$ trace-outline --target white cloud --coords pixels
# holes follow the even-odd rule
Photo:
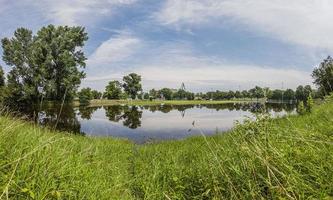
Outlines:
[[[37,1],[31,0],[27,0],[33,5],[38,8],[40,12],[44,14],[47,19],[57,24],[75,25],[85,23],[88,21],[92,21],[92,22],[96,19],[100,19],[111,14],[117,6],[129,5],[137,1],[135,0],[100,0],[96,1],[88,0],[56,0],[58,1],[50,0]]]
[[[141,40],[135,37],[125,34],[126,35],[121,35],[114,37],[111,38],[100,45],[89,58],[88,63],[108,64],[112,64],[115,62],[121,61],[125,59],[134,53],[139,46],[140,46]]]
[[[142,45],[142,41],[129,33],[125,31],[126,32],[120,32],[120,34],[116,36],[111,37],[109,40],[105,41],[95,50],[93,54],[88,57],[87,66],[87,70],[88,75],[93,75],[97,76],[101,78],[111,73],[114,75],[122,66],[124,62],[134,55]]]
[[[207,0],[203,1],[199,0],[168,0],[163,7],[155,16],[162,24],[175,26],[176,27],[199,25],[205,23],[218,22],[222,27],[225,21],[246,25],[247,28],[262,32],[284,41],[291,42],[295,44],[304,45],[312,47],[333,50],[333,41],[330,39],[333,34],[333,24],[331,23],[333,19],[333,1],[331,0],[239,0]]]
[[[239,65],[227,65],[213,66],[205,64],[205,66],[199,66],[186,68],[182,68],[163,66],[159,69],[152,67],[145,67],[136,71],[143,76],[145,81],[151,82],[155,84],[165,82],[174,87],[179,87],[180,83],[184,82],[192,89],[199,88],[203,88],[207,89],[211,88],[228,90],[229,89],[236,89],[240,86],[247,89],[256,86],[254,85],[266,86],[274,88],[280,88],[282,83],[289,88],[296,88],[298,85],[311,84],[311,78],[308,72],[299,71],[290,69],[290,70],[253,66]]]
[[[175,43],[161,46],[141,40],[120,36],[121,39],[115,39],[103,43],[93,55],[94,58],[97,54],[96,60],[105,60],[107,67],[94,70],[103,73],[93,74],[89,74],[85,81],[85,85],[89,85],[93,83],[98,87],[95,89],[103,89],[105,85],[109,80],[118,79],[130,72],[134,72],[142,75],[144,88],[146,89],[166,87],[178,88],[183,81],[188,88],[194,91],[206,91],[212,88],[221,90],[238,89],[239,85],[243,89],[247,89],[256,85],[267,86],[273,88],[280,88],[283,81],[285,87],[294,88],[301,84],[311,84],[310,72],[293,69],[292,67],[288,69],[275,66],[268,66],[246,65],[227,62],[220,58],[197,55],[191,51],[191,47],[186,44]],[[135,56],[134,60],[132,56],[136,52],[133,50],[137,45],[138,40],[141,46],[136,51],[145,52]],[[128,63],[136,68],[131,70],[127,67],[121,68],[116,68],[120,64],[125,65]],[[115,59],[107,56],[109,53],[116,56]],[[113,46],[117,46],[117,48],[107,48]],[[115,52],[122,52],[118,56]]]

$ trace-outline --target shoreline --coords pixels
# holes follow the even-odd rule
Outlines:
[[[253,100],[249,99],[231,100],[152,100],[154,101],[146,100],[108,100],[102,99],[104,100],[91,100],[89,104],[85,105],[81,105],[77,100],[72,103],[74,107],[84,106],[91,107],[109,106],[118,105],[135,105],[140,106],[161,105],[193,105],[204,104],[208,105],[217,104],[240,103],[262,102],[265,102],[265,100],[261,99],[258,100],[254,99]]]

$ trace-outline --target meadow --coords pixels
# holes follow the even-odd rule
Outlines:
[[[259,115],[255,121],[248,121],[236,126],[233,130],[210,137],[201,136],[175,141],[170,141],[141,145],[136,145],[129,141],[120,139],[85,137],[43,128],[5,113],[0,118],[0,199],[329,199],[333,198],[333,97],[331,96],[319,105],[315,106],[311,113],[295,116],[290,116],[274,119],[266,115]]]

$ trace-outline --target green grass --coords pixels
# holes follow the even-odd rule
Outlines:
[[[225,100],[216,100],[212,101],[208,100],[152,100],[154,101],[146,100],[110,100],[104,99],[100,100],[94,99],[96,100],[91,100],[89,105],[90,107],[99,106],[103,106],[120,105],[124,104],[125,105],[137,105],[141,106],[146,105],[158,105],[162,104],[171,105],[186,105],[205,104],[221,104],[230,103],[245,102],[249,102],[258,101],[255,99],[245,99]],[[73,103],[75,107],[80,105],[80,103],[76,101]]]
[[[146,145],[135,145],[125,140],[82,137],[46,130],[10,117],[0,117],[0,199],[185,199],[333,199],[333,101],[315,107],[311,114],[274,119],[263,116],[259,117],[256,122],[247,122],[243,125],[238,126],[230,132],[210,137],[195,137],[179,141],[172,141]]]

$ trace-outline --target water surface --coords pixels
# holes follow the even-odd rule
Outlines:
[[[91,136],[108,136],[126,138],[138,143],[142,143],[150,141],[176,139],[180,139],[191,136],[203,134],[210,135],[231,129],[233,127],[236,120],[241,121],[248,117],[252,118],[259,113],[269,113],[273,116],[281,116],[286,114],[295,112],[295,106],[286,104],[269,104],[251,103],[249,104],[232,104],[210,105],[189,105],[173,106],[169,105],[141,106],[124,106],[86,107],[80,107],[64,106],[60,115],[60,107],[55,106],[43,108],[38,117],[39,124],[55,127],[60,130]]]

